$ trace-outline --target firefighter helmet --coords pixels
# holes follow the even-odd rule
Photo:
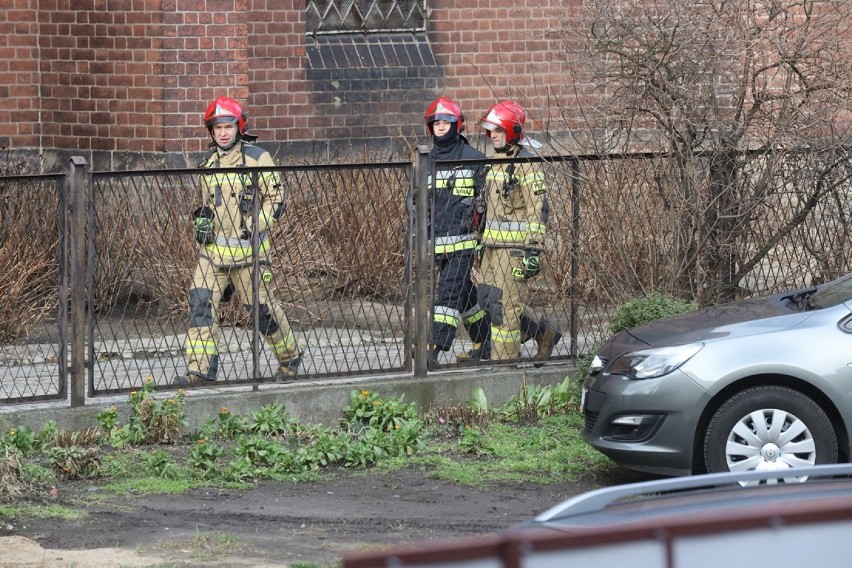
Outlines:
[[[521,105],[513,101],[503,101],[495,104],[489,110],[481,119],[482,127],[486,130],[486,134],[490,139],[491,133],[495,128],[502,128],[506,133],[506,144],[519,144],[523,136],[523,129],[526,119],[526,114]]]
[[[433,134],[433,129],[432,124],[438,120],[446,120],[452,123],[456,123],[457,131],[460,135],[464,129],[464,116],[458,103],[446,97],[441,96],[429,105],[425,113],[425,121],[428,134]]]
[[[238,131],[241,136],[246,135],[247,119],[247,115],[240,104],[236,100],[225,97],[219,97],[209,105],[205,113],[204,119],[206,127],[211,131],[214,124],[221,123],[232,123],[238,125]]]

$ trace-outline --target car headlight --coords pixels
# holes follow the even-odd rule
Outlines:
[[[684,345],[647,349],[625,353],[617,357],[610,366],[609,373],[623,375],[633,380],[639,380],[653,378],[668,374],[682,365],[704,347],[703,342]]]

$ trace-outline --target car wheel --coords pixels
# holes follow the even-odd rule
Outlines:
[[[826,463],[836,463],[838,459],[837,439],[829,418],[815,402],[798,391],[783,387],[763,386],[748,389],[735,395],[721,406],[709,422],[704,439],[704,454],[705,464],[709,472],[781,470]],[[803,481],[807,478],[793,477],[784,481]]]

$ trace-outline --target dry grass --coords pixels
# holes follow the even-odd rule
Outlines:
[[[59,240],[56,212],[58,208],[55,185],[39,182],[0,184],[0,264],[3,268],[0,272],[0,343],[5,343],[26,335],[35,325],[56,314],[58,303],[59,272],[56,244]]]
[[[572,302],[582,308],[581,317],[604,319],[606,310],[636,297],[658,292],[706,304],[721,300],[733,289],[744,296],[825,280],[849,270],[851,262],[847,235],[852,234],[852,220],[846,214],[851,191],[844,180],[819,180],[820,155],[779,158],[772,165],[753,159],[739,174],[725,199],[727,210],[707,198],[706,171],[699,158],[677,169],[664,158],[590,161],[582,163],[578,209],[574,208],[570,162],[546,165],[550,205],[549,235],[543,274],[531,283],[532,302],[565,324]],[[401,306],[408,291],[405,274],[406,194],[409,181],[404,168],[318,165],[282,171],[288,200],[285,212],[273,230],[273,285],[286,310],[308,324],[346,311],[344,304],[353,300],[375,312],[370,314],[346,313],[347,323],[367,316],[383,321],[399,317],[386,306]],[[198,252],[187,216],[198,203],[198,172],[96,176],[94,190],[94,294],[96,308],[121,315],[133,310],[135,317],[185,322],[187,292]],[[56,315],[59,268],[57,258],[56,190],[52,185],[0,184],[0,266],[10,267],[0,273],[0,343],[24,337],[34,324]],[[238,301],[223,305],[220,315],[225,323],[248,324],[247,312]],[[817,181],[830,189],[816,194]],[[802,215],[804,204],[813,208]],[[734,270],[726,272],[725,259]]]
[[[11,501],[25,493],[30,488],[22,478],[20,454],[8,447],[3,446],[4,455],[0,456],[0,501]]]

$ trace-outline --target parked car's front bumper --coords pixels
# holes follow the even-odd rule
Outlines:
[[[706,407],[710,395],[681,371],[677,370],[668,375],[654,379],[630,380],[620,375],[599,374],[587,377],[584,383],[583,411],[585,420],[583,438],[593,447],[616,462],[637,470],[666,475],[688,475],[692,473],[695,433],[701,410]]]

